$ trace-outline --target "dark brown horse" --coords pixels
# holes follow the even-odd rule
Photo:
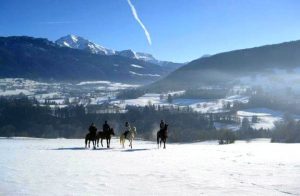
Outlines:
[[[168,124],[165,124],[164,128],[163,128],[159,131],[157,133],[157,140],[158,148],[162,147],[161,146],[162,141],[164,144],[164,150],[166,147],[166,142],[168,135]]]
[[[85,148],[88,148],[86,147],[90,148],[90,141],[92,141],[93,145],[93,149],[96,149],[96,134],[92,132],[91,132],[87,134],[85,138]]]
[[[96,139],[97,147],[99,147],[99,141],[101,138],[101,145],[103,148],[103,139],[106,139],[107,143],[107,148],[110,148],[110,143],[112,134],[113,135],[115,135],[114,130],[113,128],[108,129],[110,130],[103,132],[105,131],[98,132],[96,136]]]

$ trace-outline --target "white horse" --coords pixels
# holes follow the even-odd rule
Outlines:
[[[135,136],[136,135],[137,135],[136,127],[133,127],[127,134],[126,138],[124,132],[122,135],[121,133],[120,140],[120,144],[121,144],[123,148],[125,148],[124,144],[125,144],[126,139],[129,140],[130,144],[129,145],[131,148],[132,150],[132,143]]]

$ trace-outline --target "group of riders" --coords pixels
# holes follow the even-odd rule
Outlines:
[[[92,123],[89,128],[89,133],[94,136],[95,136],[97,132],[97,128],[94,123]],[[129,122],[125,122],[125,124],[124,133],[123,133],[125,137],[126,138],[128,134],[131,130],[131,126],[130,126]],[[109,131],[111,128],[107,121],[106,119],[102,127],[103,132],[109,132]],[[160,125],[160,131],[161,131],[165,128],[166,122],[165,124],[164,120],[161,120]]]

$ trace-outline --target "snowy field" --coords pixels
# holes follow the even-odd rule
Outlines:
[[[173,91],[175,92],[170,92],[162,95],[165,98],[161,99],[161,94],[152,93],[148,93],[140,97],[135,99],[131,99],[123,100],[125,102],[121,103],[120,104],[120,100],[116,100],[111,103],[113,103],[118,105],[124,107],[127,105],[134,106],[146,106],[150,104],[158,105],[163,106],[170,106],[172,105],[176,107],[177,106],[188,106],[192,109],[197,112],[204,113],[215,113],[222,112],[224,111],[223,106],[224,103],[231,103],[235,102],[246,103],[249,101],[249,97],[245,96],[236,95],[225,97],[227,98],[219,99],[197,99],[175,98],[170,105],[168,102],[167,99],[168,94],[174,95],[175,94],[179,95],[184,93],[184,91]]]
[[[284,113],[279,111],[275,111],[267,108],[251,108],[253,109],[249,109],[242,111],[238,111],[237,114],[241,119],[241,120],[246,117],[251,123],[252,116],[257,116],[258,119],[258,123],[254,123],[250,126],[252,126],[252,128],[259,129],[261,128],[266,129],[273,129],[275,126],[275,122],[278,121],[282,120]]]
[[[121,149],[117,140],[113,140],[111,149],[88,150],[83,148],[83,140],[59,139],[41,139],[23,138],[7,139],[1,138],[0,143],[0,195],[139,195],[256,195],[300,195],[300,144],[273,144],[266,140],[258,140],[250,143],[240,142],[230,145],[219,145],[215,142],[208,142],[188,144],[168,144],[166,150],[158,150],[155,143],[142,141],[135,141],[133,150]]]

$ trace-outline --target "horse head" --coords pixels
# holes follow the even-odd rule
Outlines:
[[[132,127],[134,128],[132,129],[135,134],[137,134],[136,127]]]
[[[164,133],[165,137],[167,137],[168,131],[168,126],[170,125],[166,124],[165,125],[165,126],[163,130],[163,135]]]

